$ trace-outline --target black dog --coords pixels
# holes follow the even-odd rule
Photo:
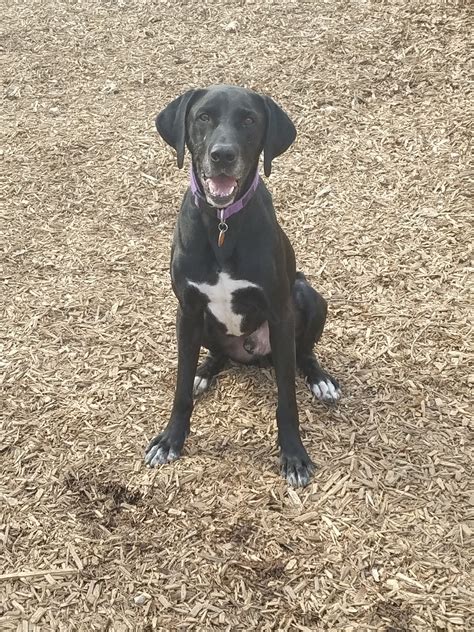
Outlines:
[[[170,420],[165,430],[151,441],[146,451],[146,463],[151,466],[172,461],[180,456],[190,425],[194,396],[204,392],[229,358],[240,363],[257,363],[263,358],[271,360],[275,369],[278,391],[277,421],[282,474],[292,486],[306,486],[310,480],[313,465],[301,441],[295,392],[295,364],[302,371],[313,393],[321,400],[332,402],[341,397],[337,381],[321,369],[312,349],[324,330],[327,307],[325,299],[311,287],[302,273],[296,272],[294,250],[278,223],[270,194],[258,175],[259,155],[264,151],[264,173],[269,177],[273,159],[289,148],[296,136],[295,127],[284,111],[271,99],[246,89],[229,86],[214,86],[207,89],[190,90],[169,104],[157,117],[156,126],[163,139],[176,150],[178,167],[182,168],[186,144],[192,156],[191,185],[184,197],[175,231],[171,259],[172,287],[179,302],[177,315],[178,363],[177,385]],[[197,368],[201,345],[210,350],[204,362]]]

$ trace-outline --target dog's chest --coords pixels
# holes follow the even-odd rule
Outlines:
[[[227,327],[227,333],[231,335],[238,336],[243,333],[241,328],[244,315],[240,299],[244,293],[243,290],[247,290],[253,288],[259,290],[259,286],[247,280],[239,279],[234,279],[226,272],[220,272],[216,283],[212,284],[188,281],[189,285],[198,289],[200,293],[206,296],[208,300],[207,308],[219,322]]]

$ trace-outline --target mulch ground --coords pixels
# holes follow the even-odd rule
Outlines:
[[[164,2],[148,0],[2,0],[3,151],[1,355],[2,420],[0,444],[3,525],[0,582],[2,630],[35,631],[269,630],[422,632],[472,630],[472,475],[472,449],[468,403],[470,342],[468,264],[472,232],[469,192],[470,95],[468,82],[470,22],[468,1],[416,0]],[[345,398],[333,409],[314,401],[300,377],[297,386],[304,441],[318,466],[314,482],[304,490],[290,490],[279,476],[274,415],[275,389],[273,371],[231,366],[196,407],[184,457],[175,464],[150,471],[143,466],[143,449],[148,439],[167,422],[176,373],[175,306],[168,273],[171,234],[188,173],[176,170],[174,156],[154,132],[154,114],[186,88],[221,82],[240,84],[272,95],[290,114],[299,130],[296,144],[276,162],[269,182],[281,223],[294,244],[301,269],[330,301],[330,318],[318,352],[324,364],[341,382]]]

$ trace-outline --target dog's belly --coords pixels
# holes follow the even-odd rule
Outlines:
[[[207,297],[208,300],[207,309],[221,325],[225,326],[227,334],[233,336],[240,336],[245,332],[242,328],[244,320],[248,320],[246,309],[239,305],[239,294],[242,295],[242,290],[255,289],[260,290],[259,286],[247,280],[242,280],[232,279],[228,273],[220,272],[216,284],[198,283],[188,280],[189,285],[198,289],[200,293]],[[251,331],[256,328],[252,326]],[[239,311],[235,311],[238,306]]]
[[[219,348],[225,356],[236,362],[245,364],[254,363],[260,360],[271,353],[268,325],[266,321],[253,332],[248,335],[244,334],[239,336],[227,335],[215,329],[211,329],[211,338],[205,338],[204,346],[215,349]]]

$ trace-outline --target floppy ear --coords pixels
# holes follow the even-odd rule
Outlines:
[[[263,96],[267,118],[266,133],[264,143],[264,172],[267,177],[271,175],[272,160],[287,150],[296,138],[296,130],[294,125],[286,113],[269,97]]]
[[[199,90],[190,90],[174,100],[160,112],[156,118],[155,123],[157,130],[166,143],[175,149],[177,154],[177,162],[178,168],[182,168],[184,160],[186,136],[186,119],[189,108],[193,100],[201,91]]]

